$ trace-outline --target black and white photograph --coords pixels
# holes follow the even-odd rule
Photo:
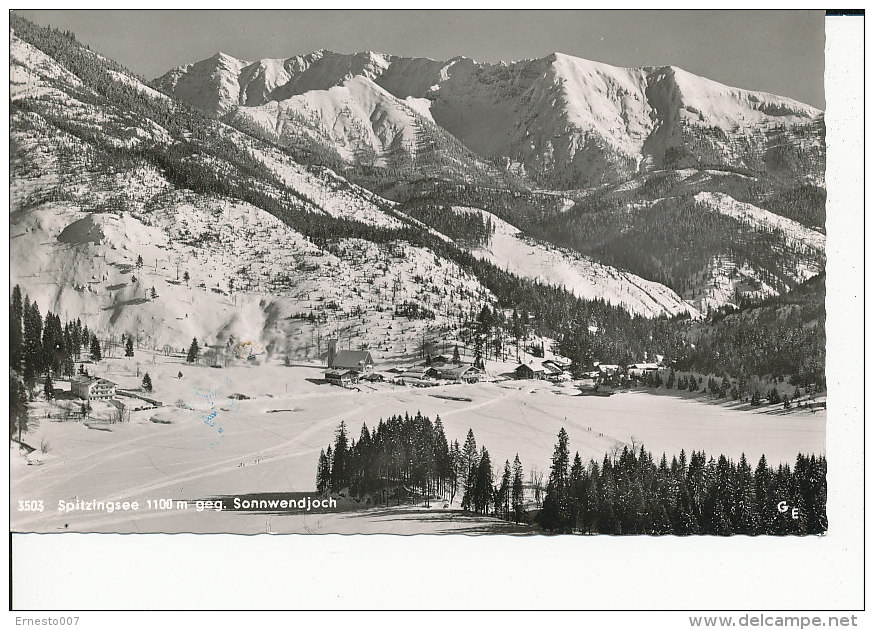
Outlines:
[[[480,42],[421,36],[422,14],[410,13],[159,11],[25,11],[10,12],[10,527],[20,533],[450,534],[535,535],[821,536],[827,533],[826,226],[823,12],[766,12],[757,28],[742,33],[734,16],[702,11],[690,40],[630,45],[647,21],[682,23],[673,15],[569,13],[564,30],[552,19],[532,20],[530,38],[501,38],[499,24],[532,16],[471,14]],[[738,41],[739,54],[726,58],[693,46],[715,32]],[[558,50],[531,56],[548,28]],[[271,36],[285,26],[300,37]],[[433,11],[435,25],[452,15]],[[600,53],[597,32],[609,35]]]

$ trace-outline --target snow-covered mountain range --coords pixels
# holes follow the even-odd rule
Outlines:
[[[262,341],[274,352],[295,352],[318,343],[320,334],[342,334],[389,353],[408,353],[424,330],[450,330],[484,304],[509,308],[508,281],[557,286],[584,300],[599,300],[645,317],[697,315],[737,300],[739,292],[755,299],[786,291],[824,268],[824,238],[819,220],[824,158],[822,112],[789,99],[729,88],[673,68],[621,69],[556,54],[537,60],[491,65],[460,57],[446,62],[367,53],[344,55],[323,51],[284,60],[241,61],[223,54],[172,71],[149,85],[64,34],[37,27],[15,16],[10,34],[11,146],[10,277],[46,310],[84,316],[93,330],[134,332],[156,344],[185,345],[194,336],[211,341],[229,335]],[[687,219],[672,242],[636,240],[636,259],[618,259],[608,246],[634,231],[624,217],[655,217],[666,203]],[[486,242],[472,243],[413,212],[415,204],[431,204],[486,218],[495,229]],[[729,250],[715,246],[684,266],[676,264],[717,218],[736,235]],[[418,317],[405,337],[385,332],[386,308],[399,306]]]
[[[763,166],[782,129],[821,125],[823,112],[792,99],[726,86],[675,67],[620,68],[558,53],[537,59],[487,65],[462,56],[445,61],[370,53],[343,54],[322,50],[285,59],[240,60],[222,53],[197,63],[175,68],[153,82],[154,86],[191,104],[207,113],[242,123],[281,143],[294,144],[304,133],[335,148],[341,159],[349,163],[385,164],[399,154],[409,157],[431,143],[432,124],[454,137],[481,158],[552,188],[579,188],[625,179],[633,174],[670,166],[686,166],[701,162],[711,166],[755,169]]]

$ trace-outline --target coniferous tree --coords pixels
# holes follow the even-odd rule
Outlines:
[[[514,459],[513,470],[512,495],[512,501],[514,517],[516,524],[520,521],[523,513],[524,493],[523,478],[524,474],[521,462],[518,453]]]
[[[132,335],[129,335],[126,340],[125,345],[125,357],[133,357],[134,353],[133,340]]]
[[[347,432],[345,422],[341,421],[340,425],[337,432],[333,452],[333,460],[331,469],[330,486],[332,490],[338,492],[348,485],[347,470],[348,449],[349,449]]]
[[[496,506],[496,515],[500,515],[500,517],[506,520],[510,520],[511,516],[510,504],[511,500],[511,490],[512,478],[509,460],[505,460],[505,465],[499,488],[497,495]]]
[[[329,461],[324,449],[322,449],[319,458],[317,472],[317,491],[323,496],[328,490],[330,486],[331,471]]]
[[[198,360],[200,349],[199,345],[196,338],[193,338],[188,351],[186,359],[188,363],[194,363]]]
[[[435,467],[438,485],[437,492],[445,495],[446,485],[452,474],[452,463],[448,441],[446,437],[442,421],[438,415],[435,420],[433,434],[432,445],[435,461]]]
[[[26,296],[23,308],[24,361],[23,374],[24,382],[28,387],[33,388],[37,376],[43,372],[42,363],[42,319],[36,302],[30,303]]]
[[[550,475],[547,485],[547,494],[544,502],[541,516],[544,527],[551,530],[565,533],[570,531],[571,527],[570,519],[571,515],[569,489],[569,468],[570,462],[567,432],[561,427],[553,455]]]
[[[52,378],[50,373],[47,373],[45,378],[44,391],[45,398],[50,401],[54,399],[54,390]]]
[[[761,525],[759,520],[760,516],[757,512],[756,507],[755,485],[751,468],[743,452],[735,470],[734,496],[731,503],[731,527],[733,533],[753,535],[759,532]]]
[[[458,491],[461,480],[464,473],[464,466],[463,457],[458,440],[453,440],[450,450],[449,459],[450,457],[450,480],[449,484],[450,496],[450,503],[454,502],[454,499]]]
[[[98,362],[102,359],[102,355],[99,341],[96,335],[94,335],[91,340],[90,352],[92,361]]]
[[[462,451],[464,490],[462,505],[463,509],[469,510],[473,504],[475,497],[475,490],[476,474],[479,461],[476,441],[472,429],[469,429]]]
[[[144,376],[142,382],[142,388],[147,392],[152,392],[153,386],[151,378],[148,372]]]
[[[478,513],[488,514],[488,509],[492,499],[493,489],[493,472],[489,454],[484,445],[480,451],[478,464],[475,473],[474,510]]]
[[[586,475],[579,452],[576,452],[570,471],[568,491],[569,491],[569,522],[572,529],[580,529],[585,518],[586,508]]]

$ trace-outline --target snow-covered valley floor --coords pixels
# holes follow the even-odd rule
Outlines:
[[[518,452],[527,474],[533,465],[547,474],[559,427],[567,428],[572,453],[578,449],[584,460],[601,458],[617,445],[643,443],[657,457],[703,449],[710,455],[724,454],[736,460],[743,452],[754,466],[763,453],[770,464],[793,463],[798,452],[824,454],[826,412],[774,415],[759,411],[741,411],[671,395],[654,396],[634,391],[606,397],[579,396],[576,387],[532,381],[510,381],[416,389],[384,383],[362,385],[358,392],[318,383],[324,374],[318,366],[285,366],[280,362],[216,369],[186,364],[182,358],[142,353],[132,359],[106,359],[91,371],[130,389],[138,386],[144,371],[149,371],[163,408],[133,412],[130,422],[103,425],[43,418],[22,440],[37,449],[27,459],[11,448],[11,530],[21,532],[52,532],[413,533],[471,533],[524,531],[488,518],[466,516],[433,502],[431,508],[413,507],[263,514],[195,509],[195,501],[220,496],[240,496],[261,493],[314,493],[318,452],[332,442],[337,425],[343,419],[356,439],[363,421],[371,427],[390,414],[421,411],[432,418],[442,417],[448,439],[462,442],[470,426],[479,445],[486,446],[497,469]],[[140,501],[140,510],[59,512],[58,501]],[[147,500],[189,501],[188,509],[148,509]],[[21,511],[19,501],[43,501],[43,512]],[[40,453],[40,442],[48,443],[47,453]],[[45,416],[46,402],[36,406]],[[249,399],[228,398],[241,393]]]

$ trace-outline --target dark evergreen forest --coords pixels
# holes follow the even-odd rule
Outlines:
[[[718,535],[744,534],[793,535],[824,534],[827,529],[826,502],[826,459],[822,456],[799,454],[793,467],[781,463],[775,470],[762,455],[754,469],[743,453],[737,463],[720,454],[717,458],[693,450],[688,457],[683,450],[669,461],[664,453],[657,462],[644,446],[634,449],[625,448],[613,456],[605,455],[600,464],[592,459],[585,465],[577,452],[571,462],[567,432],[561,428],[555,448],[543,508],[536,521],[547,530],[559,533],[581,533],[675,535],[703,534]]]
[[[345,423],[341,422],[336,432],[335,441],[320,452],[316,475],[317,490],[321,493],[349,493],[352,497],[365,500],[369,504],[398,504],[411,499],[424,500],[428,505],[433,500],[451,503],[458,494],[464,510],[518,522],[522,516],[523,488],[522,465],[517,455],[511,470],[509,461],[505,462],[500,483],[494,486],[495,474],[489,452],[484,445],[478,450],[473,431],[469,430],[463,446],[456,440],[449,443],[438,415],[434,422],[419,412],[413,416],[407,414],[381,419],[372,432],[364,423],[357,442],[349,436]]]

